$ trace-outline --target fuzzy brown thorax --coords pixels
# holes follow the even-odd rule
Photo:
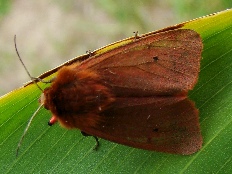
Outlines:
[[[44,107],[52,112],[52,114],[56,116],[58,120],[63,120],[64,118],[66,123],[70,119],[66,117],[78,117],[91,114],[92,115],[97,115],[101,112],[108,108],[113,101],[114,101],[114,97],[110,90],[102,84],[101,80],[97,74],[88,70],[82,71],[78,71],[77,66],[64,66],[59,70],[56,79],[52,83],[50,87],[44,90],[43,95],[44,93]],[[69,125],[65,126],[66,127],[70,127]]]

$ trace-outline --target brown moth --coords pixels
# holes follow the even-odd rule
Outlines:
[[[84,135],[90,135],[94,136],[98,144],[98,137],[121,144],[127,145],[132,147],[168,153],[188,155],[198,151],[202,145],[202,138],[199,123],[199,113],[195,106],[194,102],[189,99],[187,95],[197,82],[200,69],[201,52],[203,47],[200,35],[195,31],[188,29],[179,29],[171,28],[152,34],[148,34],[141,37],[136,36],[135,41],[117,47],[98,55],[90,55],[88,59],[69,65],[61,67],[58,71],[56,78],[51,81],[51,85],[43,91],[40,101],[41,105],[51,111],[52,117],[48,124],[52,125],[57,121],[64,127],[70,129],[80,129]]]

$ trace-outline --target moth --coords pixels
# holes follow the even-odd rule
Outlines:
[[[202,139],[199,122],[199,113],[193,101],[188,98],[188,91],[193,89],[198,80],[200,68],[200,63],[203,46],[200,35],[195,31],[188,29],[182,29],[177,27],[146,34],[140,37],[136,34],[134,41],[120,45],[114,48],[99,54],[89,54],[88,58],[82,60],[77,58],[74,62],[60,67],[55,78],[51,80],[50,87],[44,89],[40,99],[40,104],[46,109],[50,110],[52,117],[49,122],[49,126],[58,121],[64,127],[70,129],[80,129],[84,135],[92,135],[96,140],[98,145],[98,137],[114,142],[136,148],[175,154],[188,155],[194,153],[200,149],[202,145]],[[18,146],[19,147],[25,134],[24,133]]]

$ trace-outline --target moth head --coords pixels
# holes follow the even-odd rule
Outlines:
[[[50,110],[49,106],[46,101],[48,101],[45,99],[47,99],[46,95],[46,91],[50,88],[49,87],[45,89],[41,95],[39,99],[40,106],[41,104],[45,109]],[[51,126],[57,122],[59,120],[57,118],[53,113],[52,116],[50,120],[48,121],[48,125]]]

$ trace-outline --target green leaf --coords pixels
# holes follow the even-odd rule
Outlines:
[[[79,130],[68,130],[61,128],[58,124],[51,127],[47,126],[47,121],[49,121],[51,114],[43,108],[33,121],[19,151],[19,155],[16,159],[16,150],[18,142],[30,117],[38,107],[38,99],[41,93],[35,85],[31,84],[16,90],[0,98],[0,130],[1,134],[0,155],[0,173],[91,173],[195,173],[232,173],[232,108],[231,104],[232,88],[232,20],[232,10],[228,10],[213,15],[186,22],[183,27],[195,30],[200,34],[203,40],[204,48],[202,55],[201,70],[198,83],[194,89],[189,95],[195,102],[200,111],[200,122],[204,142],[201,150],[193,155],[187,156],[175,155],[149,151],[128,147],[100,139],[101,146],[98,151],[91,150],[95,145],[95,140],[91,137],[85,138],[80,134]],[[46,79],[51,79],[55,74],[50,74]],[[46,85],[39,83],[45,89]],[[104,49],[96,53],[104,52]],[[122,44],[122,41],[116,44]]]

